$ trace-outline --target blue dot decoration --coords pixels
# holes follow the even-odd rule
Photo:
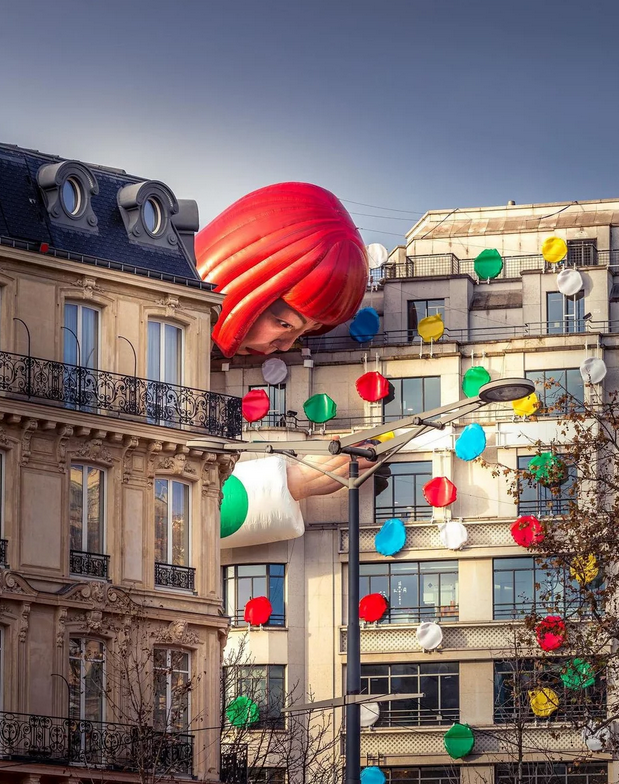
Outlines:
[[[360,776],[361,784],[385,784],[386,779],[385,775],[379,767],[371,766],[363,769]]]
[[[404,546],[406,538],[406,530],[403,521],[394,517],[386,521],[375,536],[375,548],[378,553],[385,556],[392,556],[399,552]]]
[[[486,446],[486,436],[482,427],[476,422],[465,427],[455,445],[456,456],[465,461],[472,461],[482,454]]]
[[[367,342],[373,339],[378,332],[380,327],[379,315],[375,309],[371,307],[367,307],[358,311],[350,325],[349,329],[349,333],[352,339],[360,343]]]

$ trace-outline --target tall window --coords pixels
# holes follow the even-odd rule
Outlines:
[[[416,461],[414,462],[396,462],[389,465],[390,475],[386,480],[386,486],[376,495],[375,504],[375,515],[378,520],[383,520],[393,517],[397,517],[405,519],[429,519],[432,515],[432,508],[423,496],[423,487],[432,477],[432,461]]]
[[[529,482],[524,480],[520,482],[518,500],[518,514],[531,514],[537,516],[549,516],[568,513],[571,499],[570,489],[576,478],[577,470],[575,465],[568,465],[568,477],[560,486],[552,488],[535,481]],[[529,456],[520,456],[518,460],[518,470],[526,470],[533,457]]]
[[[99,310],[80,304],[65,303],[64,310],[64,326],[68,328],[63,331],[64,339],[63,362],[89,368],[99,368]]]
[[[250,390],[262,389],[268,394],[269,400],[269,411],[266,417],[260,421],[273,427],[286,426],[286,384],[283,383],[275,385],[254,385],[249,387]]]
[[[154,727],[158,731],[188,732],[190,723],[190,706],[189,702],[190,686],[190,658],[189,653],[173,649],[155,648],[153,653],[154,675]]]
[[[458,562],[453,560],[440,561],[370,563],[360,563],[360,597],[372,593],[379,593],[385,596],[389,603],[389,609],[383,622],[395,623],[417,623],[440,618],[444,620],[458,620]]]
[[[584,310],[584,294],[582,291],[575,295],[570,297],[565,296],[559,292],[547,292],[547,334],[554,334],[575,333],[585,331]]]
[[[559,614],[563,617],[569,617],[580,607],[582,597],[578,582],[572,578],[567,567],[562,566],[552,569],[546,568],[534,557],[495,558],[493,562],[494,580],[494,619],[519,618],[535,610],[539,614]],[[603,577],[600,573],[587,587],[593,591],[600,589],[603,583]]]
[[[285,665],[252,665],[250,666],[237,666],[225,668],[225,697],[227,706],[238,696],[246,696],[258,705],[260,718],[258,722],[251,724],[251,728],[258,729],[262,727],[285,728],[285,718],[282,712],[285,696]]]
[[[189,492],[189,485],[169,479],[155,479],[155,562],[179,566],[189,566],[190,509]]]
[[[98,554],[103,553],[104,543],[104,472],[100,469],[91,466],[72,464],[70,472],[70,549],[74,551],[80,551]]]
[[[515,780],[521,780],[522,784],[607,784],[608,780],[607,765],[603,763],[574,764],[558,762],[544,761],[544,762],[522,763],[522,778],[518,779],[518,763],[495,765],[495,784],[513,784]]]
[[[147,374],[149,379],[169,384],[178,385],[182,384],[183,369],[182,344],[182,329],[167,323],[150,320],[148,324],[148,361]]]
[[[285,626],[284,588],[285,572],[285,564],[254,564],[248,565],[224,566],[224,599],[227,615],[231,618],[233,623],[243,623],[245,606],[250,599],[260,596],[266,596],[271,603],[273,610],[272,614],[266,625],[273,626]]]
[[[390,385],[390,392],[388,396],[383,402],[383,412],[384,422],[396,420],[406,416],[420,413],[441,406],[440,377],[423,377],[421,378],[409,378],[389,379]]]
[[[444,321],[445,315],[445,308],[444,299],[432,299],[430,300],[412,300],[407,302],[409,340],[418,335],[417,330],[419,322],[425,317],[440,314]]]
[[[93,639],[71,638],[69,653],[70,718],[77,720],[94,721],[99,722],[104,720],[104,647],[102,642]]]
[[[459,664],[455,663],[432,662],[425,664],[366,664],[361,666],[361,693],[371,695],[424,693],[424,698],[390,701],[381,703],[379,718],[374,726],[393,727],[401,726],[446,725],[459,721]]]
[[[544,409],[553,409],[549,412],[551,416],[581,409],[584,398],[584,384],[579,369],[565,369],[530,371],[526,372],[526,377],[534,382],[536,395],[543,405],[540,413],[544,414]]]

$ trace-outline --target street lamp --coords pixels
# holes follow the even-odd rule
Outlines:
[[[336,440],[320,440],[230,443],[211,438],[190,441],[186,446],[213,451],[282,454],[297,462],[307,465],[328,476],[348,489],[349,531],[347,657],[347,685],[345,697],[321,702],[321,706],[343,704],[346,709],[346,784],[360,784],[360,702],[353,698],[360,693],[359,562],[359,489],[373,474],[411,441],[434,429],[442,430],[450,423],[473,412],[487,404],[513,401],[527,396],[535,391],[534,382],[523,378],[509,378],[489,382],[480,388],[478,396],[352,434]],[[349,475],[346,479],[304,460],[298,453],[324,456],[343,454],[350,456]],[[376,445],[358,446],[388,432],[407,431]],[[374,463],[363,475],[359,476],[358,457],[363,457]]]

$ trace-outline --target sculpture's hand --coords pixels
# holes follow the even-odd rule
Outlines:
[[[287,466],[288,488],[293,498],[298,501],[304,498],[316,495],[330,495],[343,487],[340,483],[310,466],[299,463],[295,463]],[[310,463],[344,478],[348,477],[350,457],[344,454],[333,456],[329,455],[307,456],[305,460]],[[368,469],[374,463],[359,457],[359,469],[360,473]]]

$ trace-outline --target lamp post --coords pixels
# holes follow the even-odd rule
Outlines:
[[[189,448],[200,448],[211,451],[281,454],[321,472],[348,489],[349,527],[348,590],[347,655],[347,685],[345,698],[322,701],[319,706],[344,705],[346,709],[346,784],[360,784],[360,701],[358,697],[360,690],[359,562],[359,487],[371,477],[381,465],[387,462],[411,441],[432,430],[442,430],[450,423],[473,412],[487,404],[507,402],[525,397],[534,392],[535,387],[532,381],[522,378],[509,378],[490,382],[482,386],[477,397],[464,400],[346,436],[337,440],[320,440],[230,443],[208,438],[188,442]],[[299,454],[331,456],[341,454],[350,456],[349,475],[346,479],[304,460]],[[359,445],[386,433],[407,430],[383,443],[364,447]],[[367,458],[375,464],[359,476],[358,457]]]

